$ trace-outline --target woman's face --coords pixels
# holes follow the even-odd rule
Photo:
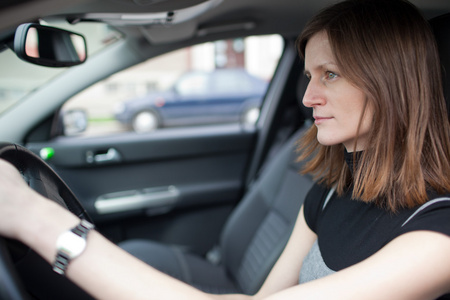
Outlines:
[[[362,91],[354,86],[345,78],[341,76],[332,52],[330,44],[326,32],[321,32],[312,36],[307,43],[305,51],[305,74],[310,80],[303,99],[303,104],[307,107],[313,108],[313,116],[315,120],[315,124],[318,130],[317,137],[319,143],[327,146],[336,145],[342,143],[346,148],[348,152],[364,150],[368,143],[368,133],[370,129],[372,120],[372,108],[368,105],[365,112],[360,129],[356,147],[354,148],[358,125],[360,121],[366,97]]]

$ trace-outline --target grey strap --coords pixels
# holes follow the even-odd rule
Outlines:
[[[332,187],[328,193],[323,205],[322,210],[326,209],[325,208],[332,196],[335,191],[335,187]]]
[[[437,198],[429,201],[424,204],[417,209],[402,225],[402,227],[408,223],[412,218],[425,209],[433,204],[445,201],[450,201],[450,198],[446,197],[440,197],[442,198]]]

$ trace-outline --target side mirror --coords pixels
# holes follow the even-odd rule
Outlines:
[[[88,120],[87,113],[82,109],[71,109],[63,112],[61,116],[62,120],[63,132],[65,136],[72,136],[80,134],[86,131],[88,124]]]
[[[86,41],[82,35],[62,29],[30,23],[19,25],[16,30],[14,40],[14,51],[19,58],[23,60],[34,64],[51,67],[67,67],[77,65],[85,62],[87,55]]]

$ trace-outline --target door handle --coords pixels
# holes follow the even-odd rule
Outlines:
[[[164,187],[147,188],[142,190],[133,190],[106,194],[98,197],[94,204],[98,214],[104,214],[124,212],[142,209],[153,209],[162,208],[169,209],[176,204],[180,196],[180,191],[174,186],[168,186]]]
[[[86,161],[91,164],[94,163],[103,164],[101,163],[119,162],[123,159],[120,153],[114,148],[109,148],[106,153],[100,153],[94,154],[94,152],[92,151],[87,151],[86,156]]]

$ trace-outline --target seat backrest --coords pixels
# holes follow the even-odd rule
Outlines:
[[[450,12],[432,19],[430,23],[434,33],[438,47],[441,61],[443,77],[443,86],[447,107],[447,111],[450,121]]]
[[[299,174],[299,164],[295,162],[295,143],[303,131],[299,131],[294,135],[269,163],[261,175],[252,187],[228,221],[223,233],[221,246],[224,265],[229,273],[239,285],[244,293],[251,294],[257,292],[287,243],[304,199],[313,182],[309,176],[303,176]]]
[[[307,121],[300,129],[293,134],[290,138],[264,166],[264,170],[253,184],[229,219],[222,233],[221,246],[222,261],[228,273],[246,294],[252,294],[257,292],[284,248],[290,236],[302,203],[313,182],[312,177],[299,175],[301,164],[296,162],[297,155],[296,150],[296,142],[302,134],[312,123]],[[299,81],[300,87],[296,96],[301,99],[306,88],[305,82]]]

